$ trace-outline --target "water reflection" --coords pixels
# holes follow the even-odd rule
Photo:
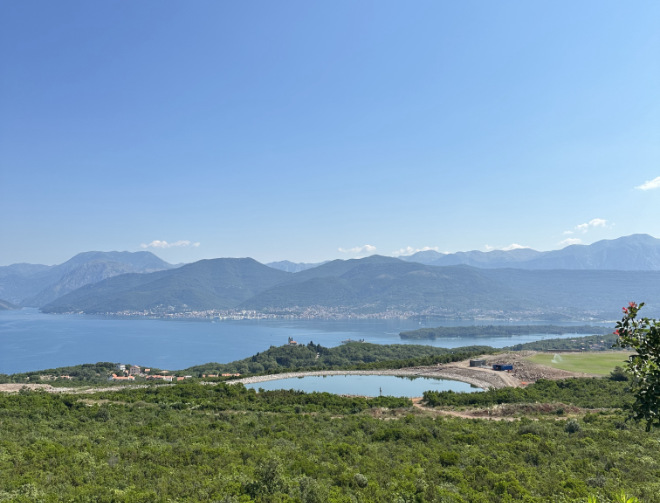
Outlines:
[[[374,397],[379,395],[390,396],[421,397],[426,390],[441,391],[468,392],[481,391],[481,389],[460,381],[419,377],[407,377],[368,375],[333,375],[331,376],[310,376],[282,379],[246,385],[246,387],[257,389],[271,390],[292,389],[307,392],[325,392],[343,395],[354,395]]]

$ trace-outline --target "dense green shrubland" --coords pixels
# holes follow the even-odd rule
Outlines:
[[[0,501],[228,501],[297,501],[308,502],[391,501],[508,502],[586,501],[588,495],[598,495],[601,501],[609,501],[622,489],[646,502],[660,502],[659,432],[645,433],[637,424],[624,422],[624,413],[591,414],[568,422],[551,419],[491,422],[417,415],[414,409],[400,409],[396,414],[376,407],[408,407],[406,399],[353,399],[324,394],[289,392],[256,393],[241,386],[186,383],[168,387],[153,387],[87,396],[25,392],[15,395],[0,395]],[[581,403],[583,391],[572,384],[560,390],[541,383],[545,400]],[[599,382],[608,387],[611,381],[599,380],[586,385],[592,393]],[[605,388],[612,398],[610,405],[617,404],[616,394]]]
[[[580,407],[589,408],[628,407],[632,402],[632,397],[627,391],[629,384],[625,381],[617,380],[618,375],[609,379],[595,378],[578,378],[559,380],[540,380],[524,388],[504,388],[472,393],[464,393],[429,391],[424,392],[424,402],[430,406],[477,406],[482,407],[500,404],[523,403],[534,403],[559,402]]]

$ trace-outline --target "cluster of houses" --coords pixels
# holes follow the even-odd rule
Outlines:
[[[238,377],[242,374],[238,373],[224,373],[220,374],[202,374],[202,378],[208,378],[227,377]]]
[[[136,365],[132,365],[118,364],[117,367],[118,373],[113,373],[109,380],[114,381],[134,381],[138,376],[147,380],[162,380],[168,382],[172,382],[181,381],[193,377],[189,375],[185,376],[177,376],[167,375],[170,371],[161,371],[161,374],[150,374],[151,370],[150,368],[142,368]]]
[[[160,374],[151,374],[151,369],[133,365],[117,364],[117,372],[113,373],[109,380],[112,381],[134,381],[138,377],[148,380],[161,380],[167,382],[177,382],[192,378],[192,375],[178,376],[169,375],[169,371],[161,369]],[[225,373],[221,374],[203,374],[201,378],[234,377],[239,377],[241,373]]]

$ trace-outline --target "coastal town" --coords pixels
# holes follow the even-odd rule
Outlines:
[[[214,309],[200,310],[189,309],[185,306],[162,306],[154,308],[141,310],[127,310],[98,313],[108,317],[186,320],[228,321],[251,320],[257,321],[266,320],[398,320],[402,319],[437,320],[449,320],[464,319],[488,321],[493,320],[516,321],[544,319],[550,319],[547,314],[535,309],[520,311],[509,311],[477,308],[459,313],[449,309],[437,306],[419,311],[413,310],[387,309],[383,311],[362,312],[348,306],[340,307],[316,306],[282,308],[275,310]],[[589,316],[581,316],[582,321],[592,321],[597,318]],[[82,312],[72,312],[67,314],[86,314]]]

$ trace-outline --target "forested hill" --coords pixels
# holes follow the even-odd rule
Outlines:
[[[335,261],[296,274],[286,283],[276,285],[241,304],[241,308],[259,310],[272,310],[302,307],[320,306],[330,308],[342,308],[359,312],[382,312],[390,309],[418,312],[438,306],[438,312],[455,311],[461,308],[500,309],[513,309],[520,305],[519,295],[507,286],[490,278],[479,269],[467,267],[435,267],[406,262],[388,257],[373,256],[361,260]]]
[[[42,308],[43,312],[74,312],[97,313],[128,311],[139,311],[170,307],[178,311],[190,309],[199,310],[233,308],[259,292],[287,279],[291,274],[265,266],[252,259],[221,259],[205,260],[185,265],[180,268],[148,274],[132,274],[115,277],[84,287],[58,299]]]
[[[580,337],[573,338],[549,339],[540,340],[527,343],[515,344],[503,349],[514,351],[524,351],[528,350],[533,351],[583,351],[587,349],[591,351],[596,350],[618,350],[626,351],[626,348],[612,348],[618,339],[617,335],[610,333],[609,334]]]
[[[330,348],[309,342],[305,345],[289,345],[270,348],[251,357],[226,364],[210,363],[188,368],[184,372],[199,376],[203,374],[232,373],[250,373],[277,372],[302,369],[401,368],[413,365],[427,365],[461,360],[483,354],[489,354],[497,351],[489,346],[471,346],[449,349],[430,346],[410,345],[403,344],[387,345],[353,342]]]
[[[597,271],[482,269],[466,266],[438,267],[403,261],[389,257],[373,256],[359,260],[335,261],[297,273],[288,273],[268,267],[251,259],[219,259],[202,261],[171,270],[139,275],[123,275],[77,290],[43,307],[43,312],[73,312],[96,313],[169,309],[181,312],[188,310],[251,310],[276,315],[304,314],[309,308],[322,316],[330,312],[335,315],[368,314],[391,312],[405,316],[419,314],[451,318],[483,316],[547,319],[576,319],[588,317],[617,318],[622,305],[637,299],[646,301],[646,314],[652,316],[660,311],[660,271]]]
[[[173,291],[164,293],[161,304],[170,306],[176,311],[214,309],[292,310],[309,307],[338,310],[344,313],[399,311],[455,316],[475,316],[475,309],[482,311],[535,311],[548,308],[555,318],[576,317],[571,311],[606,313],[612,309],[610,298],[620,292],[614,301],[618,307],[634,298],[647,300],[647,311],[660,312],[657,288],[648,297],[643,274],[652,282],[660,272],[660,240],[648,235],[632,235],[585,245],[573,245],[560,250],[540,252],[529,249],[460,252],[453,254],[442,254],[429,250],[401,259],[378,256],[359,259],[297,264],[286,261],[268,264],[268,269],[284,273],[275,281],[266,280],[257,284],[245,284],[240,274],[224,278],[230,285],[208,287],[208,282],[194,278],[196,266],[186,270],[171,283],[164,281],[164,287]],[[168,274],[137,279],[129,277],[85,291],[82,296],[72,296],[60,303],[58,299],[86,285],[96,284],[108,278],[128,274],[145,274],[177,268],[149,252],[95,252],[81,253],[59,265],[14,264],[0,267],[0,298],[18,306],[45,307],[48,311],[59,312],[67,308],[79,312],[116,312],[111,307],[119,302],[130,311],[142,311],[159,302],[150,288],[142,292],[142,286]],[[220,288],[244,289],[243,294],[227,295],[214,291]],[[630,275],[608,276],[611,271],[629,271]],[[525,270],[548,273],[525,277]],[[94,305],[104,304],[111,309],[95,310]],[[252,259],[214,259],[220,262],[238,260],[248,261]],[[590,302],[591,297],[595,300],[589,308],[577,305]],[[263,268],[259,274],[269,277],[269,272]],[[566,271],[574,271],[577,275],[574,279]],[[583,273],[596,273],[597,279]],[[489,274],[496,269],[503,274]],[[471,266],[461,270],[455,266]]]
[[[588,325],[576,326],[538,325],[477,325],[479,326],[447,327],[423,328],[411,331],[405,331],[400,333],[401,339],[428,340],[445,337],[473,337],[510,336],[534,334],[555,334],[559,335],[568,333],[593,335],[598,334],[608,334],[612,332],[612,327],[601,327]]]

